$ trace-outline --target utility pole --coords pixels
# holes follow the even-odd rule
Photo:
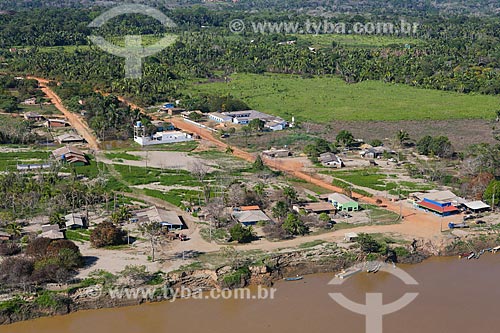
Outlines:
[[[398,221],[399,221],[403,219],[402,208],[402,203],[401,196],[400,191],[401,193],[401,188],[399,185],[398,189],[398,193],[399,209],[399,217]]]
[[[496,182],[493,189],[492,204],[492,211],[495,212],[495,199],[496,187],[497,183]]]

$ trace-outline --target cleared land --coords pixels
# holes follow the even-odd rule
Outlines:
[[[498,106],[497,97],[481,95],[471,95],[433,90],[420,89],[404,85],[388,84],[376,81],[367,81],[357,84],[347,84],[340,79],[332,76],[311,78],[307,79],[294,75],[267,74],[263,75],[247,74],[236,74],[231,76],[231,81],[227,83],[222,82],[194,84],[186,92],[195,93],[224,95],[229,94],[244,101],[252,108],[265,112],[281,116],[289,120],[294,116],[299,120],[308,120],[321,123],[330,122],[335,120],[364,121],[376,120],[381,121],[421,120],[478,119],[492,119]]]

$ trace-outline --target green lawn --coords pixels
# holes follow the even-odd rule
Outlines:
[[[201,202],[201,192],[196,191],[192,190],[188,190],[174,189],[167,192],[163,192],[158,190],[144,189],[144,193],[149,196],[157,198],[168,202],[176,206],[181,206],[183,201],[192,201],[197,204]]]
[[[258,75],[254,74],[236,74],[231,76],[231,82],[227,83],[221,82],[212,83],[192,84],[185,93],[198,94],[196,93],[225,95],[230,94],[245,101],[250,107],[261,111],[281,116],[290,121],[293,115],[299,120],[309,120],[317,122],[330,122],[336,120],[381,120],[386,121],[431,119],[435,120],[456,119],[491,119],[494,115],[494,110],[498,109],[498,99],[493,96],[460,94],[435,90],[421,89],[399,84],[389,84],[377,81],[367,81],[357,84],[347,84],[340,79],[332,76],[326,76],[307,79],[295,75],[275,74]]]
[[[141,157],[139,156],[133,155],[126,152],[117,152],[115,153],[106,153],[105,156],[110,159],[130,160],[137,161],[141,160]]]
[[[90,241],[90,231],[88,230],[67,230],[66,233],[66,238],[69,240],[80,242]]]

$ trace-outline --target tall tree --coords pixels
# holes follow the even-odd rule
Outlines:
[[[354,137],[352,133],[346,130],[342,130],[337,134],[336,139],[336,141],[343,145],[344,147],[348,147],[353,143],[354,139]]]
[[[155,259],[156,249],[161,242],[163,233],[162,226],[159,222],[146,222],[148,223],[143,223],[138,227],[143,236],[146,237],[150,244],[151,250],[152,256],[151,254],[151,259],[154,263]]]

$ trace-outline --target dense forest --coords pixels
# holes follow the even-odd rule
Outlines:
[[[324,12],[339,13],[350,13],[357,14],[362,13],[412,15],[445,14],[496,14],[500,8],[498,1],[492,0],[475,0],[471,1],[451,0],[438,0],[434,1],[422,0],[372,0],[368,1],[348,0],[314,0],[310,1],[298,0],[240,0],[236,1],[228,0],[211,1],[195,0],[130,0],[126,3],[136,3],[159,7],[168,8],[202,4],[211,8],[242,10],[264,10],[271,9],[281,11],[308,11],[319,14]],[[52,7],[65,8],[70,7],[87,8],[93,6],[111,6],[124,3],[120,1],[89,0],[4,0],[0,4],[0,9],[7,10],[17,10]]]
[[[377,43],[377,35],[366,44],[352,45],[328,36],[327,43],[318,43],[314,36],[253,33],[250,29],[240,34],[231,34],[227,26],[233,19],[243,17],[249,21],[294,21],[302,24],[313,17],[309,14],[270,10],[244,12],[235,8],[249,3],[242,1],[225,10],[215,10],[202,6],[190,6],[162,9],[178,26],[172,30],[166,30],[160,23],[142,15],[126,15],[115,18],[96,31],[87,25],[105,9],[93,3],[91,8],[50,8],[13,12],[0,15],[0,50],[1,70],[15,75],[34,74],[64,83],[56,88],[69,107],[77,112],[86,111],[89,123],[103,137],[113,138],[126,137],[127,133],[111,124],[129,124],[138,117],[115,101],[100,95],[94,95],[94,89],[117,95],[127,96],[139,104],[147,106],[170,100],[182,99],[185,107],[212,110],[213,102],[230,96],[186,96],[186,87],[201,80],[228,80],[232,73],[274,73],[297,74],[307,78],[316,75],[335,75],[352,84],[368,80],[378,80],[389,83],[400,83],[417,87],[465,93],[496,94],[500,93],[500,19],[496,17],[434,15],[432,10],[413,11],[414,19],[421,25],[415,34],[385,36],[391,42]],[[88,41],[88,35],[99,34],[119,45],[125,34],[146,35],[148,42],[157,40],[165,33],[177,34],[176,42],[159,53],[146,59],[143,65],[143,77],[139,80],[124,79],[124,60],[104,52]],[[370,15],[337,14],[330,18],[335,21],[358,22],[373,21],[377,19],[397,22],[400,17],[376,12]],[[404,3],[388,1],[392,7],[410,9],[414,6],[432,6],[426,2]],[[16,104],[11,97],[4,95],[0,100],[2,104]],[[110,118],[106,110],[117,110],[116,115]],[[362,2],[359,8],[370,7],[372,2]],[[89,103],[84,107],[76,102],[83,99]],[[491,5],[484,0],[475,4]],[[102,119],[114,119],[110,124]],[[281,42],[297,41],[290,45]],[[264,5],[256,0],[256,7]],[[293,6],[293,1],[286,4]]]
[[[88,44],[85,36],[89,33],[86,25],[97,12],[90,11],[78,14],[69,9],[38,12],[47,21],[46,27],[36,27],[37,17],[20,13],[4,19],[0,33],[0,44],[6,46],[30,47],[11,53],[4,53],[11,70],[18,73],[31,73],[61,80],[87,82],[111,92],[140,96],[138,102],[142,104],[150,104],[169,98],[179,97],[177,91],[186,79],[211,78],[221,74],[226,75],[236,72],[260,73],[269,72],[311,75],[336,74],[349,83],[371,80],[408,84],[413,86],[470,93],[498,94],[500,88],[499,69],[500,45],[499,40],[500,20],[493,18],[478,18],[460,17],[445,19],[437,17],[426,18],[414,39],[415,43],[408,48],[394,36],[394,44],[381,46],[364,46],[354,47],[335,42],[312,53],[308,47],[314,45],[312,40],[300,40],[294,45],[279,45],[279,42],[298,37],[278,34],[263,35],[250,33],[232,36],[224,27],[234,15],[197,8],[191,10],[183,9],[175,12],[174,19],[181,26],[201,24],[211,24],[212,28],[204,30],[190,29],[180,33],[176,43],[155,56],[148,58],[144,67],[145,78],[136,82],[120,79],[123,75],[123,60],[110,55],[91,45],[77,48],[70,52],[63,48],[48,50],[43,46]],[[143,24],[143,19],[130,17],[119,25],[107,24],[101,33],[106,36],[122,35],[127,31],[156,35],[161,33],[161,28]],[[255,14],[254,19],[268,18],[268,14]],[[298,15],[296,20],[306,20],[308,16]],[[28,24],[20,26],[20,20],[27,20]],[[62,22],[52,24],[51,17]],[[60,26],[69,26],[67,31]],[[273,18],[279,20],[279,15]]]

